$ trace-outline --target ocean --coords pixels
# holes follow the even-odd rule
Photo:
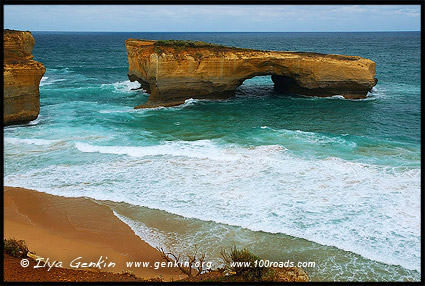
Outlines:
[[[160,246],[175,252],[192,253],[196,244],[216,266],[221,263],[220,250],[234,245],[247,248],[265,260],[281,262],[289,261],[313,261],[317,266],[305,268],[312,281],[420,281],[420,201],[421,153],[420,32],[314,33],[106,33],[32,32],[35,39],[34,59],[46,65],[46,72],[40,84],[41,110],[39,117],[29,124],[4,127],[4,184],[70,197],[87,197],[107,206],[139,236],[153,246]],[[190,99],[178,107],[133,110],[134,106],[144,103],[149,96],[127,79],[128,63],[124,41],[129,38],[197,40],[238,47],[271,50],[317,52],[360,56],[376,61],[378,83],[365,100],[346,100],[339,97],[319,98],[282,94],[273,90],[273,84],[269,76],[248,79],[237,89],[235,98],[214,101]]]

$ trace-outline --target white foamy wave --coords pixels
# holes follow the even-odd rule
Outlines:
[[[201,100],[191,98],[186,100],[184,100],[186,101],[182,104],[178,106],[175,107],[186,107],[194,104],[200,101]]]
[[[365,99],[362,100],[371,100],[378,99],[386,97],[386,94],[385,89],[377,85],[373,87],[370,92],[368,92]]]
[[[324,97],[316,96],[310,96],[300,95],[302,99],[321,100],[340,100],[357,102],[366,101],[372,101],[377,99],[383,97],[384,93],[383,91],[376,86],[371,89],[371,91],[366,94],[365,98],[355,99],[346,98],[342,95],[336,95]],[[296,97],[292,99],[297,99]]]
[[[355,142],[349,141],[337,136],[333,137],[328,136],[318,133],[313,132],[309,132],[298,130],[293,131],[285,130],[285,132],[291,133],[296,136],[295,137],[314,143],[335,143],[343,145],[347,145],[353,147],[357,145]]]
[[[101,88],[105,88],[110,89],[111,87],[114,91],[123,92],[130,92],[134,90],[132,89],[137,89],[140,87],[140,83],[136,82],[138,81],[132,82],[130,80],[126,80],[126,81],[117,82],[110,84],[103,84],[102,83]]]
[[[139,221],[135,221],[130,219],[129,218],[119,214],[113,209],[113,214],[119,219],[126,224],[132,229],[134,233],[144,241],[153,247],[161,247],[166,251],[170,251],[167,246],[167,242],[170,238],[165,237],[160,231],[154,228],[149,228],[143,223]]]
[[[346,147],[353,148],[357,146],[357,143],[348,139],[345,139],[338,136],[328,136],[324,134],[318,133],[299,130],[276,129],[266,126],[262,126],[259,128],[270,130],[282,136],[283,136],[287,139],[289,139],[288,143],[294,141],[291,139],[296,139],[297,144],[300,144],[302,142],[318,144],[326,145],[327,144],[333,144],[340,145]]]
[[[327,98],[329,99],[345,99],[344,96],[340,95],[335,95],[333,96]]]
[[[41,120],[37,118],[37,119],[31,121],[27,123],[29,125],[34,126],[32,125],[37,125],[40,121]]]
[[[161,109],[170,110],[181,109],[186,107],[191,106],[197,103],[202,102],[210,101],[212,100],[203,99],[199,99],[189,98],[191,99],[186,99],[182,104],[174,106],[168,107],[161,107],[161,106],[153,108],[145,109],[148,110],[156,110]]]
[[[154,248],[162,248],[167,252],[171,252],[175,254],[184,256],[194,252],[195,244],[199,251],[206,254],[207,261],[211,261],[217,267],[222,266],[222,262],[220,258],[214,256],[214,252],[218,252],[216,247],[210,243],[222,240],[225,233],[228,232],[227,226],[220,225],[212,226],[203,222],[195,222],[191,221],[191,231],[187,231],[187,227],[183,232],[176,230],[176,225],[188,220],[183,217],[179,217],[168,214],[164,218],[162,213],[159,217],[157,213],[151,217],[152,214],[142,213],[144,218],[143,222],[132,217],[131,218],[118,212],[115,206],[110,206],[113,210],[114,215],[131,228],[135,234]],[[152,225],[153,221],[151,220],[154,216],[156,220],[154,222],[157,227]],[[209,235],[205,236],[206,231]],[[151,212],[156,210],[148,210]],[[171,229],[167,227],[172,226]]]
[[[324,159],[306,159],[297,157],[277,146],[265,146],[250,148],[218,145],[208,141],[182,142],[154,146],[140,147],[112,146],[96,146],[84,143],[76,144],[81,152],[103,152],[111,154],[127,154],[134,152],[133,156],[120,156],[81,165],[54,165],[5,176],[4,180],[6,185],[26,187],[64,196],[87,196],[95,199],[122,202],[161,210],[186,217],[243,227],[251,230],[285,234],[350,251],[369,259],[420,271],[421,212],[420,169],[395,168],[354,162],[332,157]],[[159,155],[154,160],[145,155]]]
[[[43,77],[40,82],[40,86],[44,86],[53,84],[57,82],[61,82],[66,80],[64,79],[53,79],[49,80],[49,77]]]
[[[20,128],[25,127],[38,125],[41,121],[41,115],[39,115],[35,120],[29,121],[30,122],[14,125],[4,126],[4,129],[11,130],[19,129]]]
[[[32,126],[39,124],[41,120],[41,116],[39,115],[36,119],[31,121],[26,124]]]
[[[55,144],[61,141],[57,140],[53,140],[41,139],[23,139],[19,138],[5,137],[4,140],[5,143],[10,144],[31,144],[35,145],[44,146]]]
[[[381,98],[384,97],[385,93],[385,92],[378,87],[376,86],[375,86],[367,93],[365,98],[357,99],[347,99],[343,98],[341,99],[352,101],[373,101]]]
[[[105,114],[122,113],[128,113],[135,112],[135,110],[136,109],[128,107],[130,108],[128,108],[115,110],[99,110],[99,113]]]
[[[188,141],[166,142],[162,145],[144,146],[105,146],[93,145],[81,142],[76,142],[75,146],[79,151],[89,153],[98,153],[122,155],[127,155],[133,157],[158,156],[163,156],[167,155],[172,156],[180,156],[203,159],[226,160],[226,161],[233,160],[237,160],[239,156],[234,152],[217,147],[209,140],[200,140],[196,141]]]
[[[319,97],[320,99],[335,100],[341,100],[357,102],[366,101],[370,101],[375,100],[377,99],[376,95],[369,92],[368,92],[365,98],[354,99],[350,98],[345,98],[344,96],[340,95],[336,95],[328,97]]]

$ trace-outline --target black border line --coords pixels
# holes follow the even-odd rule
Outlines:
[[[422,45],[424,22],[423,18],[425,9],[423,0],[345,0],[306,0],[301,2],[300,0],[263,0],[199,0],[124,0],[122,1],[116,0],[52,0],[2,0],[0,14],[4,16],[4,6],[7,5],[421,5],[421,47]],[[424,229],[422,223],[424,220],[424,212],[422,207],[421,210],[421,280],[417,282],[370,282],[366,281],[358,282],[340,282],[336,281],[328,282],[307,282],[319,285],[362,284],[385,285],[398,285],[402,284],[417,285],[423,285],[424,281],[423,276],[425,268],[423,254],[422,256]],[[43,282],[4,282],[4,252],[2,251],[0,265],[2,269],[0,273],[1,277],[1,284],[6,285],[21,285],[44,284],[49,285],[64,284],[71,285],[75,284],[98,285],[118,285],[122,284],[131,285],[137,285],[152,284],[147,282]],[[424,198],[422,194],[423,187],[422,183],[424,174],[421,171],[421,208],[424,204]],[[230,284],[241,284],[250,285],[267,284],[265,283],[256,283],[248,282],[242,283],[226,282],[225,285]],[[4,153],[4,129],[1,130],[2,135],[0,141]],[[162,282],[164,283],[185,285],[185,283],[177,282]],[[4,199],[3,195],[0,197],[1,206],[3,206]],[[421,70],[421,99],[422,99],[422,68]],[[277,282],[269,284],[288,284],[283,282]],[[2,223],[4,217],[4,213],[2,210],[1,215]],[[2,224],[1,232],[4,237],[3,222]],[[210,284],[212,283],[202,283],[188,282],[195,284]],[[4,187],[4,172],[3,170],[2,183]],[[423,65],[423,58],[421,53],[421,68]],[[423,99],[421,101],[421,110],[423,110]],[[421,114],[421,132],[422,130],[422,112]],[[4,17],[3,17],[2,26],[4,29]],[[3,111],[3,101],[1,101],[1,107]],[[421,155],[421,165],[424,159]],[[4,158],[2,168],[4,171]],[[287,282],[291,285],[295,282]],[[212,284],[222,284],[218,282]],[[1,47],[4,49],[3,42]],[[296,282],[298,283],[307,284],[302,282]],[[422,141],[421,143],[421,152],[422,150]],[[3,193],[3,187],[1,191]]]

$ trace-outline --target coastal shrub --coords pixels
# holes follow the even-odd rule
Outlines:
[[[205,272],[204,266],[205,260],[205,253],[198,253],[198,248],[195,244],[195,249],[194,254],[182,256],[181,254],[177,254],[170,252],[166,252],[163,248],[159,247],[155,248],[160,252],[162,258],[173,265],[177,265],[181,273],[186,275],[190,278],[196,277]]]
[[[162,53],[162,49],[159,47],[169,47],[173,48],[176,52],[182,52],[184,49],[189,48],[213,48],[214,50],[227,48],[224,46],[218,45],[200,41],[193,41],[173,40],[159,40],[154,43],[154,52],[159,55]]]
[[[175,49],[177,51],[181,51],[185,49],[186,48],[208,48],[213,50],[217,52],[230,50],[247,51],[256,51],[256,50],[244,48],[233,47],[216,44],[200,41],[178,40],[159,40],[154,43],[155,51],[155,52],[160,51],[159,47],[171,47]]]
[[[29,251],[25,241],[23,240],[17,240],[13,238],[9,238],[11,239],[4,239],[4,250],[8,255],[19,258],[27,257],[27,255]]]
[[[181,47],[191,47],[195,48],[204,47],[221,47],[225,48],[225,46],[221,45],[214,44],[201,41],[194,41],[174,40],[158,40],[160,41],[156,41],[154,45],[157,46],[162,46]]]
[[[269,269],[262,267],[256,266],[255,261],[259,262],[260,258],[245,248],[241,249],[237,249],[234,245],[229,251],[222,249],[220,253],[227,269],[233,272],[237,275],[242,277],[246,281],[262,281],[264,276],[266,275]]]

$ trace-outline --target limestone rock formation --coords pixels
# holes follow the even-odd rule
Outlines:
[[[33,37],[30,32],[24,31],[4,30],[3,38],[4,40],[4,105],[4,125],[14,124],[27,122],[36,119],[40,110],[40,100],[39,87],[40,81],[45,72],[45,67],[40,63],[33,60],[32,52],[35,42]]]
[[[180,41],[159,41],[128,39],[126,43],[129,65],[128,77],[132,81],[138,81],[141,85],[150,95],[147,103],[136,108],[179,105],[189,98],[203,99],[227,98],[233,95],[236,88],[242,84],[244,80],[257,76],[271,75],[275,88],[288,93],[324,97],[338,95],[348,98],[355,99],[364,98],[376,83],[375,75],[376,63],[370,60],[356,56],[350,56],[300,52],[264,51],[221,46],[202,42]]]

